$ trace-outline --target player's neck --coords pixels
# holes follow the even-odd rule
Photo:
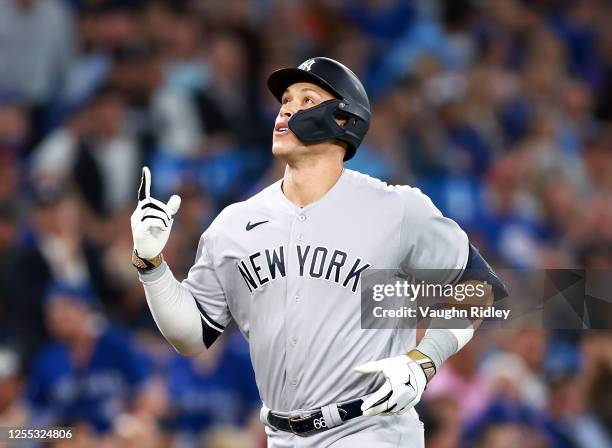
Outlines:
[[[300,207],[303,207],[320,199],[336,184],[342,173],[343,167],[342,163],[332,163],[328,160],[311,160],[300,163],[288,163],[285,170],[282,187],[284,194],[291,202]]]

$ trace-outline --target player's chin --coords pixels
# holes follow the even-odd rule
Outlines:
[[[303,145],[296,139],[288,138],[289,136],[279,138],[273,137],[272,148],[272,152],[274,156],[287,156],[293,154],[300,149]]]

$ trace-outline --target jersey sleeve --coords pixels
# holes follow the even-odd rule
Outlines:
[[[469,246],[468,237],[458,224],[451,219],[443,216],[428,197],[416,188],[410,188],[402,192],[403,214],[400,239],[401,255],[400,271],[404,274],[420,280],[442,284],[454,283],[461,275],[465,267],[469,252]]]
[[[210,346],[214,341],[224,330],[231,318],[224,290],[216,270],[213,257],[214,245],[214,236],[213,229],[209,228],[200,238],[195,263],[191,268],[186,279],[182,282],[183,286],[189,290],[195,301],[201,317],[204,337],[206,346]]]

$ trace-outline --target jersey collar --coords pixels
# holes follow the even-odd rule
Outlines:
[[[347,178],[349,169],[343,168],[341,175],[333,186],[319,199],[303,207],[300,207],[289,200],[285,195],[282,189],[283,180],[281,179],[277,182],[275,187],[277,196],[279,196],[280,201],[290,208],[293,212],[298,213],[312,209],[320,205],[330,201],[333,197],[337,196]]]

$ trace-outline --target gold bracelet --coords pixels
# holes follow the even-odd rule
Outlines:
[[[418,364],[422,369],[426,377],[428,383],[435,374],[436,373],[436,369],[435,365],[431,359],[417,349],[414,349],[409,352],[406,355]]]
[[[163,257],[161,253],[151,259],[146,259],[138,256],[137,251],[134,249],[131,260],[134,267],[135,267],[141,272],[146,272],[151,270],[161,265],[162,261],[163,261]]]

